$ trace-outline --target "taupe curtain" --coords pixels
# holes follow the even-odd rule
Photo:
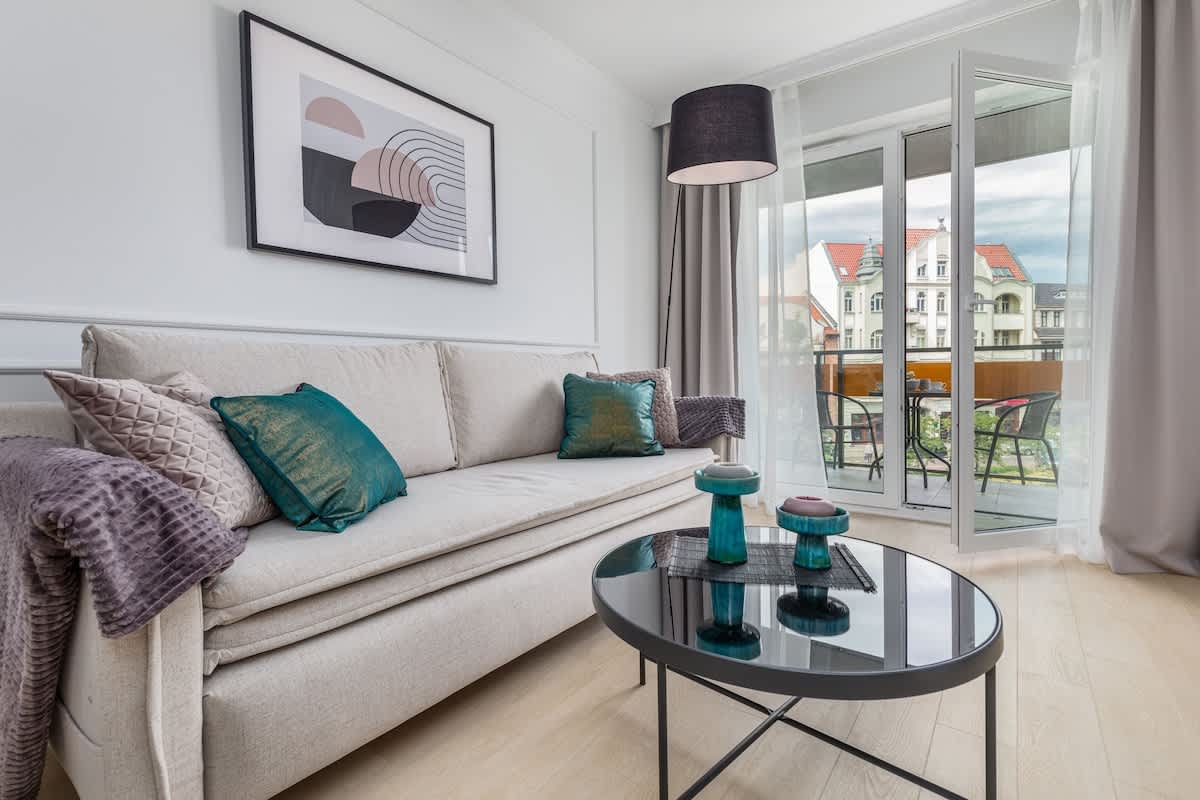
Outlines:
[[[737,394],[735,256],[737,249],[739,209],[739,186],[680,187],[665,180],[664,173],[660,212],[659,326],[658,355],[661,364],[671,369],[674,391],[683,396]],[[662,127],[662,165],[666,164],[669,126]]]
[[[1189,0],[1087,0],[1081,3],[1081,80],[1077,80],[1073,126],[1077,121],[1092,129],[1073,183],[1072,239],[1077,223],[1090,223],[1090,246],[1080,248],[1089,279],[1086,287],[1068,296],[1067,318],[1078,315],[1089,328],[1086,371],[1064,375],[1064,445],[1070,417],[1091,417],[1090,459],[1083,465],[1094,515],[1089,527],[1101,537],[1108,562],[1115,572],[1172,571],[1200,576],[1200,490],[1197,485],[1197,456],[1200,452],[1200,366],[1195,355],[1200,336],[1200,265],[1196,257],[1196,226],[1200,216],[1200,69],[1200,10]],[[1066,403],[1077,380],[1088,407]]]

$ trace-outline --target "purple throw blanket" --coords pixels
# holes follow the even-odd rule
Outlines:
[[[697,447],[718,436],[727,435],[740,439],[745,438],[745,402],[742,398],[722,396],[675,397],[675,406],[678,418],[680,439],[683,447]]]
[[[62,661],[76,609],[82,569],[88,576],[102,635],[113,638],[134,632],[200,580],[225,568],[244,549],[247,531],[229,531],[185,490],[140,463],[69,446],[46,437],[0,437],[0,800],[32,800],[38,792]]]

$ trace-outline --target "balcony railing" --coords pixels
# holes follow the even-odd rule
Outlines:
[[[1061,343],[1039,343],[1026,345],[976,346],[975,393],[977,399],[991,399],[1038,391],[1058,391],[1062,380]],[[852,396],[869,396],[883,380],[883,349],[845,349],[841,350],[815,350],[817,388]],[[942,383],[952,391],[950,356],[950,347],[910,347],[905,349],[908,369],[918,378]]]
[[[977,403],[1044,391],[1060,392],[1062,377],[1062,343],[1041,344],[975,347],[974,399]],[[880,402],[884,371],[882,349],[814,350],[817,388],[867,403]],[[951,349],[947,347],[905,348],[906,366],[916,379],[943,385],[946,392],[953,392],[950,357]],[[949,400],[926,401],[920,408],[921,430],[917,435],[927,453],[931,447],[950,459],[947,435],[940,422]],[[842,422],[859,407],[838,397],[830,411]],[[1054,483],[1051,472],[1033,468],[1024,478],[1032,483]],[[844,458],[846,445],[862,445],[856,440],[840,445],[842,466],[869,466],[870,458],[859,464]],[[1001,464],[992,469],[992,480],[1012,480]],[[928,472],[941,472],[944,461],[929,460]],[[914,465],[909,462],[906,471],[914,471]],[[870,423],[881,426],[881,418]]]
[[[995,330],[1022,330],[1025,326],[1025,316],[1019,313],[1002,313],[998,312],[992,315],[992,328]]]

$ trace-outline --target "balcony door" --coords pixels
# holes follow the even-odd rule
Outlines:
[[[885,133],[859,136],[830,145],[807,149],[804,155],[805,217],[807,236],[812,338],[815,350],[817,398],[827,480],[832,499],[848,505],[896,508],[901,501],[903,422],[898,403],[891,401],[901,395],[901,343],[895,334],[902,314],[900,267],[897,136]]]
[[[950,229],[954,281],[952,325],[953,455],[951,459],[952,519],[960,551],[975,551],[1040,542],[1056,520],[1062,332],[1061,321],[1069,200],[1069,78],[1065,67],[962,51],[955,66],[952,124],[952,222]]]

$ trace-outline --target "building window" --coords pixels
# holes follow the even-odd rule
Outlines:
[[[1053,315],[1054,323],[1053,327],[1063,327],[1063,311],[1055,311]]]
[[[854,349],[854,330],[851,328],[847,328],[844,333],[844,341],[842,345],[842,349]]]
[[[973,294],[973,310],[977,313],[982,313],[985,309],[983,302],[984,298],[982,294],[978,292]]]
[[[976,342],[977,346],[981,347],[985,347],[985,332],[981,331],[976,331]]]
[[[1043,309],[1040,313],[1040,326],[1044,328],[1045,327],[1049,327],[1050,312]]]
[[[937,277],[946,277],[948,266],[948,260],[944,257],[939,257],[937,261]]]
[[[1005,331],[995,331],[993,335],[993,343],[997,346],[1012,346],[1021,344],[1019,340],[1020,336],[1019,331]]]
[[[944,348],[946,345],[946,334],[944,330],[938,330],[936,336],[936,346],[939,348]]]
[[[927,265],[924,263],[919,263],[916,268],[916,277],[921,278],[926,277],[927,273]]]
[[[926,345],[926,334],[924,330],[917,330],[914,339],[914,346],[917,348],[924,348]]]
[[[995,311],[999,314],[1019,313],[1020,309],[1020,302],[1016,295],[1009,294],[1002,294],[996,300]]]
[[[936,293],[936,311],[943,314],[946,310],[946,294],[943,290]]]
[[[998,280],[1008,278],[1010,279],[1015,277],[1013,271],[1007,267],[992,268],[993,278]]]
[[[844,294],[844,311],[848,313],[853,313],[853,291],[847,290]]]
[[[875,329],[870,335],[870,345],[871,349],[882,349],[883,344],[882,341],[882,329]]]
[[[881,292],[877,292],[872,294],[870,302],[870,310],[877,313],[883,311],[883,295]]]
[[[924,291],[918,291],[916,297],[916,311],[923,312],[927,311],[926,294]]]

